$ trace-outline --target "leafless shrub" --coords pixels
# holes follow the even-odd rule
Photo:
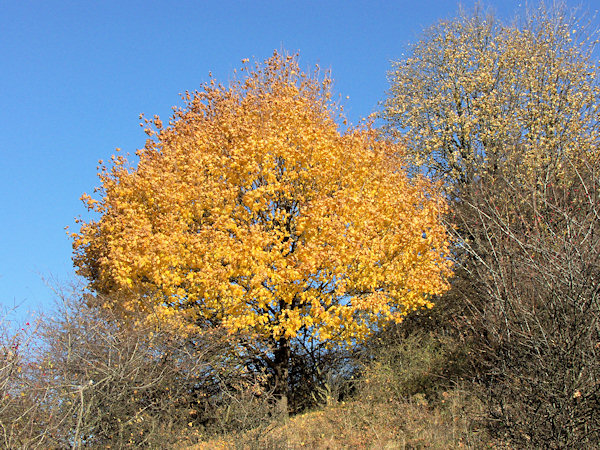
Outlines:
[[[66,305],[60,318],[50,322],[45,329],[52,379],[60,380],[54,388],[58,396],[64,400],[57,406],[65,420],[62,430],[63,444],[94,446],[106,445],[133,446],[163,446],[186,439],[193,442],[207,432],[214,433],[252,426],[258,420],[262,420],[268,415],[269,395],[259,374],[247,369],[249,354],[241,352],[241,337],[231,336],[219,328],[208,327],[194,334],[179,334],[160,328],[124,320],[101,308],[77,303]]]
[[[41,446],[49,442],[48,436],[54,424],[51,416],[47,414],[49,401],[47,386],[45,380],[37,378],[38,368],[34,355],[38,352],[36,346],[40,342],[36,339],[39,335],[39,321],[24,322],[19,326],[14,321],[14,311],[4,311],[0,324],[0,446],[7,448],[28,448]]]
[[[504,171],[477,181],[456,205],[451,223],[455,233],[460,278],[455,285],[466,287],[463,298],[468,302],[472,314],[466,316],[473,340],[480,379],[486,387],[491,416],[499,429],[519,444],[546,447],[596,446],[600,441],[600,169],[595,152],[587,149],[575,158],[565,156],[542,177],[537,177],[530,183],[522,182],[527,177]]]
[[[117,316],[114,312],[98,307],[96,301],[72,300],[65,297],[55,316],[39,322],[37,326],[9,332],[5,327],[0,338],[0,432],[1,446],[8,448],[157,447],[195,443],[208,435],[254,428],[273,419],[275,407],[266,375],[254,370],[252,363],[253,356],[244,345],[244,336],[231,336],[222,329],[208,326],[195,333],[179,334],[172,330]]]

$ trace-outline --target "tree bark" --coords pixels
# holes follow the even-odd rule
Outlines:
[[[287,416],[288,412],[289,382],[289,374],[290,358],[291,352],[288,338],[282,337],[277,342],[277,346],[274,355],[275,383],[275,395],[278,401],[281,412]]]

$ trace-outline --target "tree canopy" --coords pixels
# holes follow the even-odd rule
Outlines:
[[[444,180],[451,186],[465,185],[487,173],[493,174],[502,165],[530,180],[545,180],[549,172],[555,172],[562,156],[598,146],[599,132],[597,98],[600,92],[597,77],[597,62],[591,57],[595,42],[585,23],[564,7],[547,8],[542,3],[534,13],[512,24],[504,24],[478,9],[472,14],[462,11],[458,18],[442,21],[428,29],[406,58],[395,62],[389,76],[391,87],[385,105],[385,116],[392,128],[405,131],[409,154],[414,165]]]
[[[331,99],[331,78],[301,72],[296,57],[277,54],[252,68],[245,60],[241,76],[225,86],[211,80],[198,91],[184,95],[185,107],[177,109],[168,126],[163,126],[158,117],[148,121],[150,138],[138,153],[139,163],[133,169],[122,155],[109,167],[103,166],[98,200],[85,195],[84,200],[101,218],[83,223],[79,232],[73,234],[76,267],[96,291],[136,294],[122,296],[121,308],[136,308],[192,324],[205,320],[217,321],[232,331],[250,330],[267,339],[288,341],[303,332],[320,341],[361,339],[381,320],[401,320],[410,310],[431,305],[430,296],[444,292],[450,272],[446,235],[439,217],[446,207],[433,184],[422,178],[409,180],[401,168],[404,148],[383,138],[369,124],[341,133],[336,122],[338,111]]]

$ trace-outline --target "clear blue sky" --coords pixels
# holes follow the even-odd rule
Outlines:
[[[143,146],[146,137],[139,125],[138,114],[169,116],[172,106],[180,104],[178,93],[198,88],[211,71],[221,81],[226,81],[243,58],[266,59],[276,48],[300,52],[302,66],[308,68],[317,63],[332,71],[336,92],[346,97],[346,112],[352,123],[376,110],[387,89],[386,72],[390,67],[390,60],[399,59],[409,43],[417,40],[423,28],[455,14],[458,4],[453,1],[416,0],[312,1],[260,0],[234,1],[103,1],[0,0],[0,304],[6,306],[20,305],[21,314],[51,307],[54,295],[41,279],[48,278],[65,284],[74,278],[71,262],[71,245],[63,227],[75,227],[74,217],[87,215],[78,197],[97,186],[96,169],[98,159],[108,159],[117,146],[130,153]],[[501,18],[508,18],[524,7],[524,0],[488,2]]]

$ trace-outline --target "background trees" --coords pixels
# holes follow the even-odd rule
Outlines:
[[[454,187],[469,184],[479,177],[494,173],[502,165],[510,167],[515,176],[527,177],[527,182],[542,181],[558,169],[561,157],[597,146],[599,134],[597,100],[599,92],[596,63],[592,56],[594,34],[566,8],[541,8],[514,25],[501,24],[490,14],[477,10],[472,15],[463,11],[456,20],[442,21],[425,32],[424,38],[414,46],[409,57],[395,63],[389,75],[391,86],[385,105],[385,116],[394,128],[405,131],[406,142],[414,165],[427,168],[429,173],[445,180]]]
[[[502,432],[521,445],[562,447],[597,442],[598,432],[600,311],[598,283],[600,256],[598,194],[598,65],[591,57],[594,45],[582,23],[562,9],[542,8],[515,26],[499,24],[491,15],[465,14],[431,28],[406,60],[397,62],[390,74],[391,88],[385,113],[391,127],[405,131],[415,171],[423,170],[444,180],[449,197],[453,199],[447,224],[453,235],[453,253],[457,268],[452,291],[439,302],[452,310],[453,317],[441,318],[448,327],[472,344],[474,373],[485,388],[491,423],[501,425]]]
[[[341,134],[335,121],[335,109],[330,99],[330,79],[301,73],[296,58],[277,54],[252,70],[245,65],[246,76],[227,87],[211,81],[198,92],[186,94],[186,106],[176,112],[167,128],[155,117],[155,131],[147,130],[153,138],[138,153],[140,160],[136,169],[127,168],[125,158],[115,158],[115,164],[101,173],[100,201],[86,197],[89,207],[100,214],[100,220],[82,224],[80,233],[74,234],[75,266],[99,293],[121,293],[119,309],[139,309],[163,321],[173,321],[183,330],[209,322],[222,324],[231,332],[250,330],[272,355],[265,360],[274,375],[279,395],[286,398],[292,342],[310,348],[331,341],[356,342],[385,320],[400,320],[411,310],[431,305],[429,296],[443,293],[450,270],[445,231],[439,219],[446,206],[433,185],[422,177],[409,181],[401,169],[403,148],[384,139],[368,126]]]

